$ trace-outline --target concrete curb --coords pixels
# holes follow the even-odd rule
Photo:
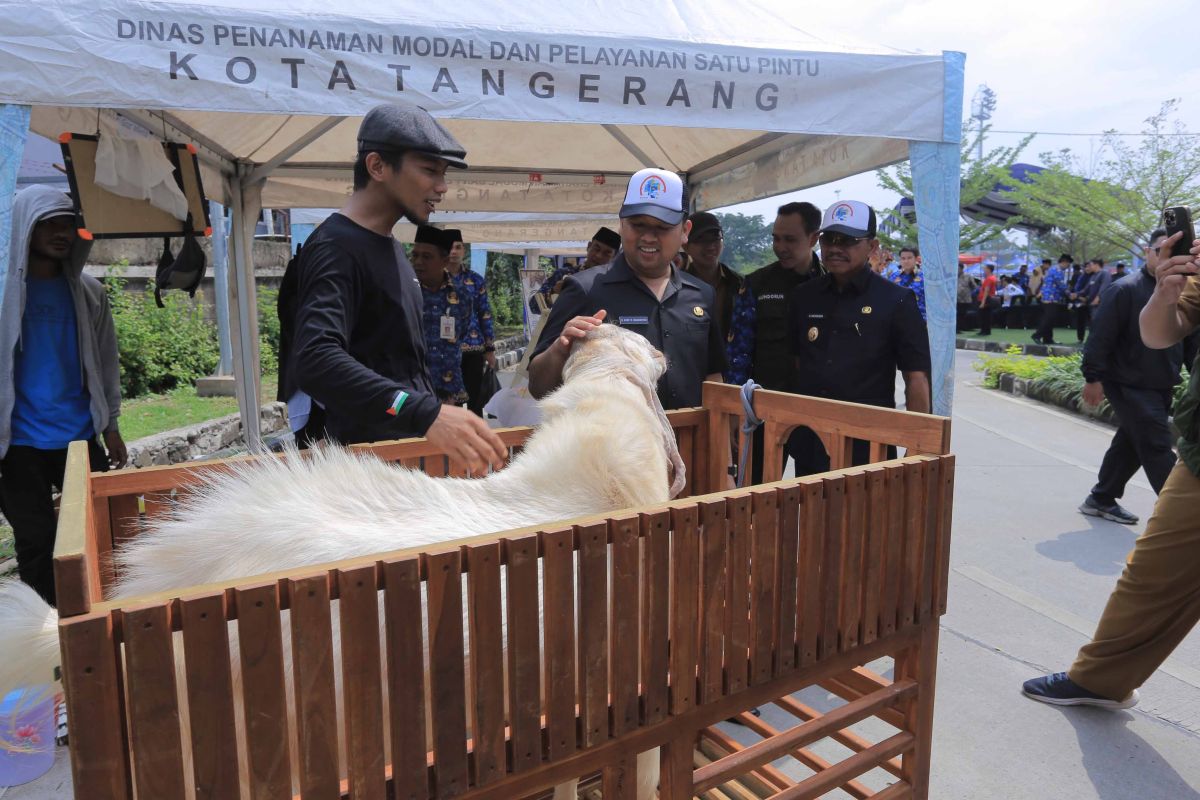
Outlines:
[[[971,351],[994,353],[1006,353],[1007,349],[1015,344],[1020,347],[1023,355],[1040,356],[1068,356],[1082,351],[1078,347],[1067,345],[1042,345],[1034,343],[1023,344],[958,337],[956,341],[956,349]]]
[[[1110,406],[1106,403],[1095,409],[1085,409],[1076,400],[1064,401],[1057,399],[1042,381],[1019,378],[1010,374],[1000,375],[998,390],[1015,396],[1023,396],[1077,414],[1086,418],[1115,426],[1120,424]]]

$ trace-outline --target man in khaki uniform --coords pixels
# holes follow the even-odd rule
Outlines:
[[[1081,649],[1069,672],[1060,672],[1026,681],[1022,691],[1032,699],[1058,705],[1091,705],[1112,708],[1129,708],[1138,702],[1137,688],[1151,676],[1200,620],[1200,519],[1196,512],[1200,504],[1200,358],[1193,367],[1186,395],[1176,406],[1174,420],[1182,435],[1178,443],[1180,458],[1162,488],[1152,516],[1127,559],[1127,565],[1107,603],[1093,639]],[[1140,334],[1146,347],[1161,349],[1175,345],[1200,326],[1200,244],[1189,255],[1162,259],[1155,271],[1156,289],[1140,314]],[[1159,252],[1165,256],[1182,234],[1177,234],[1159,243]]]

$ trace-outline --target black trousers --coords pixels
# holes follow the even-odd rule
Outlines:
[[[52,493],[62,488],[68,449],[45,450],[19,445],[11,445],[0,465],[0,485],[6,517],[13,529],[19,577],[53,605],[55,601],[53,557],[57,525]],[[107,454],[96,440],[88,443],[92,471],[107,471]]]
[[[956,332],[961,332],[969,329],[968,320],[970,310],[973,304],[969,302],[957,302],[956,328]]]
[[[1084,342],[1090,322],[1091,312],[1091,305],[1085,302],[1085,304],[1079,307],[1076,311],[1076,323],[1077,337],[1079,342]]]
[[[1060,303],[1043,303],[1041,321],[1034,335],[1046,344],[1053,344],[1054,327],[1061,312],[1063,305]]]
[[[980,327],[979,332],[982,335],[989,335],[992,331],[992,321],[993,309],[992,305],[989,301],[979,308]]]
[[[483,404],[481,389],[484,370],[486,365],[485,354],[481,351],[463,351],[462,356],[462,372],[465,386],[468,396],[468,408],[478,416],[483,416]]]
[[[831,461],[822,441],[810,428],[805,427],[797,429],[789,440],[789,451],[795,461],[795,476],[800,477],[825,472],[830,469]],[[870,463],[870,443],[865,440],[854,439],[852,446],[852,466],[858,466]],[[897,452],[894,446],[888,445],[886,458],[891,459],[896,458]]]
[[[1118,417],[1119,426],[1102,461],[1097,482],[1092,491],[1093,496],[1100,504],[1109,505],[1122,497],[1127,483],[1142,467],[1155,493],[1160,492],[1176,461],[1168,419],[1172,401],[1172,391],[1163,389],[1145,389],[1109,381],[1102,381],[1105,395]]]
[[[753,436],[750,463],[751,476],[750,483],[754,485],[761,484],[763,479],[763,466],[764,456],[763,431],[761,427]],[[782,455],[782,466],[785,471],[788,458],[793,455],[793,443],[805,441],[802,431],[807,431],[811,436],[811,430],[807,428],[794,430],[785,445]]]

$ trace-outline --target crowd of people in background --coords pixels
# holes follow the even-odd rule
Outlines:
[[[1093,316],[1107,287],[1127,274],[1125,264],[1120,262],[1110,268],[1100,257],[1078,265],[1070,254],[1062,254],[1055,265],[1048,257],[1032,268],[1027,264],[1019,265],[1013,274],[996,276],[996,264],[984,263],[982,280],[966,271],[965,264],[959,263],[956,294],[957,314],[956,330],[960,333],[977,332],[981,335],[990,335],[993,327],[1011,330],[1030,330],[1032,341],[1039,344],[1058,344],[1053,337],[1056,328],[1074,328],[1079,345],[1086,340]]]

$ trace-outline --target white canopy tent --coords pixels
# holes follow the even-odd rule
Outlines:
[[[358,119],[376,103],[405,98],[437,115],[467,148],[471,170],[453,174],[445,210],[613,214],[620,205],[626,176],[649,164],[684,174],[696,209],[719,207],[816,185],[908,158],[912,161],[934,357],[934,409],[947,413],[951,402],[963,54],[914,54],[879,47],[837,45],[800,28],[795,20],[747,3],[719,5],[699,0],[617,0],[603,4],[514,4],[472,0],[456,3],[449,21],[445,9],[413,2],[389,7],[357,0],[331,5],[313,0],[257,0],[252,8],[232,0],[117,0],[100,6],[83,0],[47,0],[32,14],[24,4],[0,3],[0,207],[0,274],[7,270],[10,200],[25,133],[93,132],[101,114],[115,114],[159,136],[198,145],[209,196],[231,206],[235,369],[248,439],[257,441],[257,340],[250,240],[260,207],[339,206],[348,192]]]

